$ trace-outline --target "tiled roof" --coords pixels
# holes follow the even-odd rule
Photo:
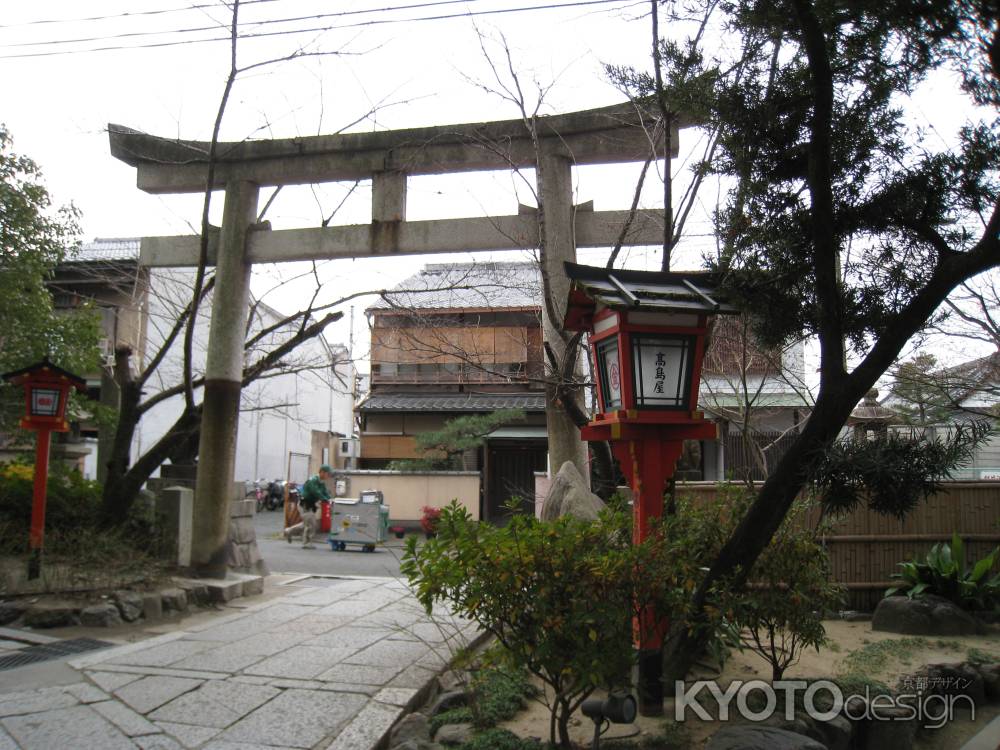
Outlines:
[[[609,269],[564,262],[566,273],[571,282],[570,304],[566,316],[566,329],[571,330],[586,330],[589,316],[597,305],[618,309],[645,310],[681,312],[736,313],[736,309],[726,302],[714,299],[715,289],[710,276],[703,272],[679,273],[649,272],[624,269]]]
[[[1000,383],[1000,352],[994,352],[993,354],[940,370],[941,375],[958,383],[963,383],[970,387],[992,385]]]
[[[537,263],[523,263],[477,262],[472,263],[429,264],[418,273],[404,280],[368,309],[383,310],[395,308],[433,310],[488,308],[493,309],[537,307],[541,305],[541,283]]]
[[[140,238],[97,238],[91,242],[82,244],[78,251],[70,254],[68,260],[72,262],[107,261],[138,260],[140,247]]]
[[[501,393],[497,394],[370,394],[358,407],[361,412],[485,412],[503,409],[520,409],[530,412],[541,412],[545,410],[545,395],[541,393]]]

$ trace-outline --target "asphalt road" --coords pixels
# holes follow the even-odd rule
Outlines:
[[[403,541],[391,536],[385,545],[377,547],[374,552],[364,552],[352,544],[343,552],[334,552],[326,542],[326,534],[317,533],[316,548],[311,550],[301,549],[301,539],[293,539],[291,544],[286,543],[281,533],[283,529],[283,514],[281,510],[259,512],[255,518],[258,548],[271,573],[296,573],[351,576],[399,576],[399,559],[402,554]]]

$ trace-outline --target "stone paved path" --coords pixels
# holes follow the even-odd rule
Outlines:
[[[428,618],[401,581],[394,579],[307,579],[287,586],[287,594],[189,629],[86,655],[68,662],[81,676],[80,683],[25,692],[0,693],[0,749],[49,750],[68,748],[90,750],[198,748],[204,750],[250,750],[282,748],[316,748],[320,750],[367,750],[373,748],[454,654],[476,634],[472,623],[451,617]]]

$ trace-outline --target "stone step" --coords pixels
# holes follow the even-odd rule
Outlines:
[[[257,595],[263,593],[264,585],[264,576],[232,572],[227,572],[225,579],[197,578],[174,578],[175,582],[179,587],[195,591],[204,589],[207,595],[208,601],[214,603],[225,603],[240,597]]]

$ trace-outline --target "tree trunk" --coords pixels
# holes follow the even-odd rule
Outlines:
[[[617,488],[616,473],[610,445],[605,441],[595,441],[589,443],[591,454],[591,468],[594,481],[592,491],[606,503],[615,492]]]
[[[664,647],[664,677],[667,688],[684,678],[703,653],[711,634],[704,611],[713,587],[725,581],[733,585],[742,585],[757,559],[783,521],[789,509],[808,479],[806,470],[837,436],[854,406],[868,387],[852,383],[850,388],[838,388],[835,394],[821,395],[817,400],[813,412],[800,437],[791,447],[764,483],[755,501],[719,554],[693,596],[691,618],[686,622],[680,621],[673,624]]]
[[[122,522],[127,515],[134,497],[126,486],[125,478],[129,470],[131,445],[140,418],[139,407],[141,396],[141,388],[131,377],[130,361],[131,351],[125,347],[116,351],[115,376],[119,393],[118,420],[106,464],[106,476],[103,488],[101,516],[103,524],[116,525]]]
[[[559,698],[558,702],[559,710],[557,722],[559,741],[559,747],[565,750],[573,750],[573,746],[569,734],[569,722],[571,717],[571,713],[567,702]]]
[[[119,449],[119,439],[116,440],[113,464],[109,461],[109,476],[104,488],[102,499],[102,523],[113,526],[124,523],[135,499],[150,475],[168,458],[174,460],[187,454],[186,447],[197,443],[200,428],[201,406],[183,412],[165,434],[130,467],[129,462],[129,448],[138,420],[132,412],[132,426],[125,430],[120,427],[116,437],[121,436],[120,442],[124,442],[124,449]]]

